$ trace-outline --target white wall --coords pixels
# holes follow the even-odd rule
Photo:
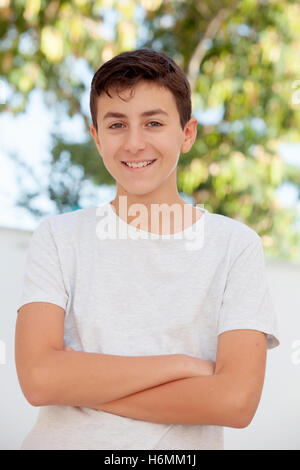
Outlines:
[[[300,267],[283,261],[273,261],[267,261],[267,270],[272,297],[275,305],[278,320],[281,345],[274,349],[268,350],[266,376],[261,400],[255,416],[249,427],[242,429],[225,428],[225,443],[226,449],[247,450],[264,450],[300,450],[300,314]]]
[[[287,262],[267,261],[267,267],[270,287],[277,313],[280,332],[281,346],[268,352],[266,377],[261,401],[256,414],[250,426],[244,429],[225,428],[225,449],[242,450],[265,449],[300,450],[300,299],[299,295],[300,285],[300,267]],[[18,449],[37,417],[38,409],[29,405],[23,395],[18,382],[14,359],[14,340],[15,324],[17,316],[16,305],[20,291],[25,268],[26,252],[31,235],[29,231],[0,228],[0,275],[1,297],[0,336],[0,450]],[[5,347],[5,359],[1,349],[1,345]]]
[[[1,297],[0,334],[0,340],[5,341],[5,364],[1,364],[1,357],[0,360],[0,449],[18,449],[24,437],[29,430],[34,421],[39,408],[32,407],[26,400],[23,395],[19,385],[15,367],[14,356],[14,340],[15,324],[17,316],[16,306],[21,288],[25,269],[26,253],[27,248],[31,235],[30,231],[17,230],[0,228],[0,275]]]

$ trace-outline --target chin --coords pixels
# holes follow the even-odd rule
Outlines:
[[[116,181],[120,187],[122,187],[124,191],[128,194],[133,195],[138,195],[140,196],[149,194],[156,190],[159,186],[158,184],[153,184],[153,182],[148,184],[147,185],[147,181],[133,181],[129,183],[127,182],[123,185],[121,180],[116,180]]]
[[[150,195],[153,191],[154,190],[145,191],[145,188],[141,188],[140,190],[131,188],[125,189],[127,195],[141,197],[146,197],[150,196]]]

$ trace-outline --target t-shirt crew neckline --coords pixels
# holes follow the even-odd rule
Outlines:
[[[195,207],[197,211],[203,212],[203,215],[193,224],[182,231],[171,234],[159,234],[152,232],[141,230],[126,222],[117,214],[111,202],[108,202],[107,205],[111,213],[118,223],[134,235],[136,236],[147,237],[151,239],[163,239],[167,240],[180,239],[185,239],[187,235],[193,232],[196,233],[200,232],[200,230],[203,230],[205,217],[209,212],[206,208],[199,208]]]

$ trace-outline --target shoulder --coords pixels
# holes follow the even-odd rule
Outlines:
[[[259,245],[262,243],[261,238],[256,231],[245,223],[241,221],[224,215],[213,213],[208,213],[211,221],[210,228],[210,235],[216,239],[216,243],[225,244],[234,251],[239,251],[250,245]]]
[[[83,231],[88,229],[91,225],[95,219],[96,207],[88,207],[90,208],[80,209],[69,212],[47,216],[41,221],[36,230],[41,232],[46,231],[52,235],[56,239],[62,239],[66,237],[69,239],[79,236]]]

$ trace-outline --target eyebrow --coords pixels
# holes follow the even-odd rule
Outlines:
[[[159,114],[163,114],[167,116],[169,116],[167,112],[159,108],[151,110],[147,111],[146,111],[140,114],[140,117],[150,116]],[[108,112],[104,115],[103,120],[103,121],[109,118],[127,118],[127,116],[125,114],[117,112]]]

